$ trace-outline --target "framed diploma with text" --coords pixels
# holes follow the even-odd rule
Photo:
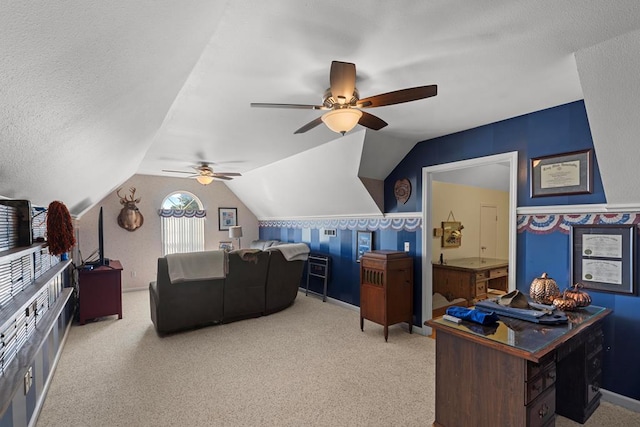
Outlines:
[[[572,269],[571,280],[572,284],[579,282],[586,288],[602,291],[626,294],[635,294],[635,243],[637,230],[635,225],[620,225],[599,224],[595,225],[575,225],[571,227],[571,263]]]
[[[592,160],[593,154],[591,149],[572,152],[535,158],[531,158],[530,167],[530,183],[531,197],[553,196],[577,194],[585,194],[593,192],[593,179]]]

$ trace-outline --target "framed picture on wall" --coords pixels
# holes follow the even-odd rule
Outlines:
[[[226,208],[222,207],[218,208],[219,216],[219,231],[229,230],[230,227],[237,226],[237,208]]]
[[[461,231],[463,227],[460,221],[443,221],[442,226],[441,247],[446,248],[453,248],[461,246],[461,239],[462,235]]]
[[[369,231],[357,231],[356,238],[356,261],[359,263],[364,253],[371,251],[373,248],[373,232]]]
[[[636,226],[632,224],[619,225],[615,224],[599,224],[595,225],[575,225],[571,227],[571,284],[580,283],[586,288],[601,291],[625,294],[635,294],[635,246]]]
[[[530,168],[530,193],[531,197],[553,196],[593,193],[592,149],[585,150],[541,157],[531,159]]]

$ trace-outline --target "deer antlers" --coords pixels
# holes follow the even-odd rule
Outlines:
[[[134,198],[136,190],[135,186],[130,188],[131,198],[129,199],[128,200],[126,194],[124,197],[119,194],[120,189],[122,188],[117,189],[116,193],[120,198],[120,202],[123,204],[130,202],[138,203],[141,199],[140,198],[136,199]]]

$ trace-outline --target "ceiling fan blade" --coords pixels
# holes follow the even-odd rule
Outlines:
[[[357,102],[357,106],[361,108],[367,108],[391,105],[418,100],[438,95],[437,94],[437,85],[428,85],[400,90],[377,95],[361,99]]]
[[[316,110],[327,109],[326,107],[319,105],[294,104],[287,104],[265,103],[251,103],[250,105],[251,107],[268,108],[279,108],[302,109],[309,109]]]
[[[231,180],[234,178],[225,176],[214,174],[213,178],[223,180]]]
[[[214,177],[221,176],[242,176],[241,173],[229,172],[214,172]]]
[[[356,69],[355,64],[337,61],[333,61],[331,65],[330,76],[330,90],[332,95],[337,101],[339,97],[343,97],[347,103],[350,101],[354,94],[356,79]]]
[[[314,128],[322,123],[322,120],[320,116],[312,121],[303,126],[294,132],[294,134],[298,134],[306,132]]]
[[[364,111],[362,111],[362,115],[358,122],[361,125],[374,130],[379,130],[389,125],[383,120],[378,117]]]
[[[176,173],[182,173],[191,174],[194,172],[189,171],[185,171],[169,170],[162,170],[163,172]]]

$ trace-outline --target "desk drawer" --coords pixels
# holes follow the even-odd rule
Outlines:
[[[556,406],[555,403],[556,402],[555,387],[551,387],[545,394],[541,396],[527,407],[527,417],[528,421],[527,425],[531,427],[545,426],[555,415]]]
[[[503,267],[505,268],[500,268],[494,269],[489,271],[489,278],[494,278],[508,276],[508,267]]]
[[[476,277],[476,281],[481,281],[486,280],[489,276],[489,271],[482,271],[480,272],[476,272],[475,277]]]
[[[476,289],[475,296],[478,297],[484,297],[487,292],[487,283],[485,282],[479,282],[481,283],[476,283]]]
[[[531,381],[527,383],[527,403],[532,401],[538,397],[542,393],[550,387],[554,385],[556,377],[555,365],[552,365],[550,369],[541,375],[540,375]]]
[[[549,369],[553,367],[555,371],[555,359],[553,354],[550,354],[541,359],[540,363],[536,363],[529,361],[527,364],[527,381],[531,380],[540,373]]]

